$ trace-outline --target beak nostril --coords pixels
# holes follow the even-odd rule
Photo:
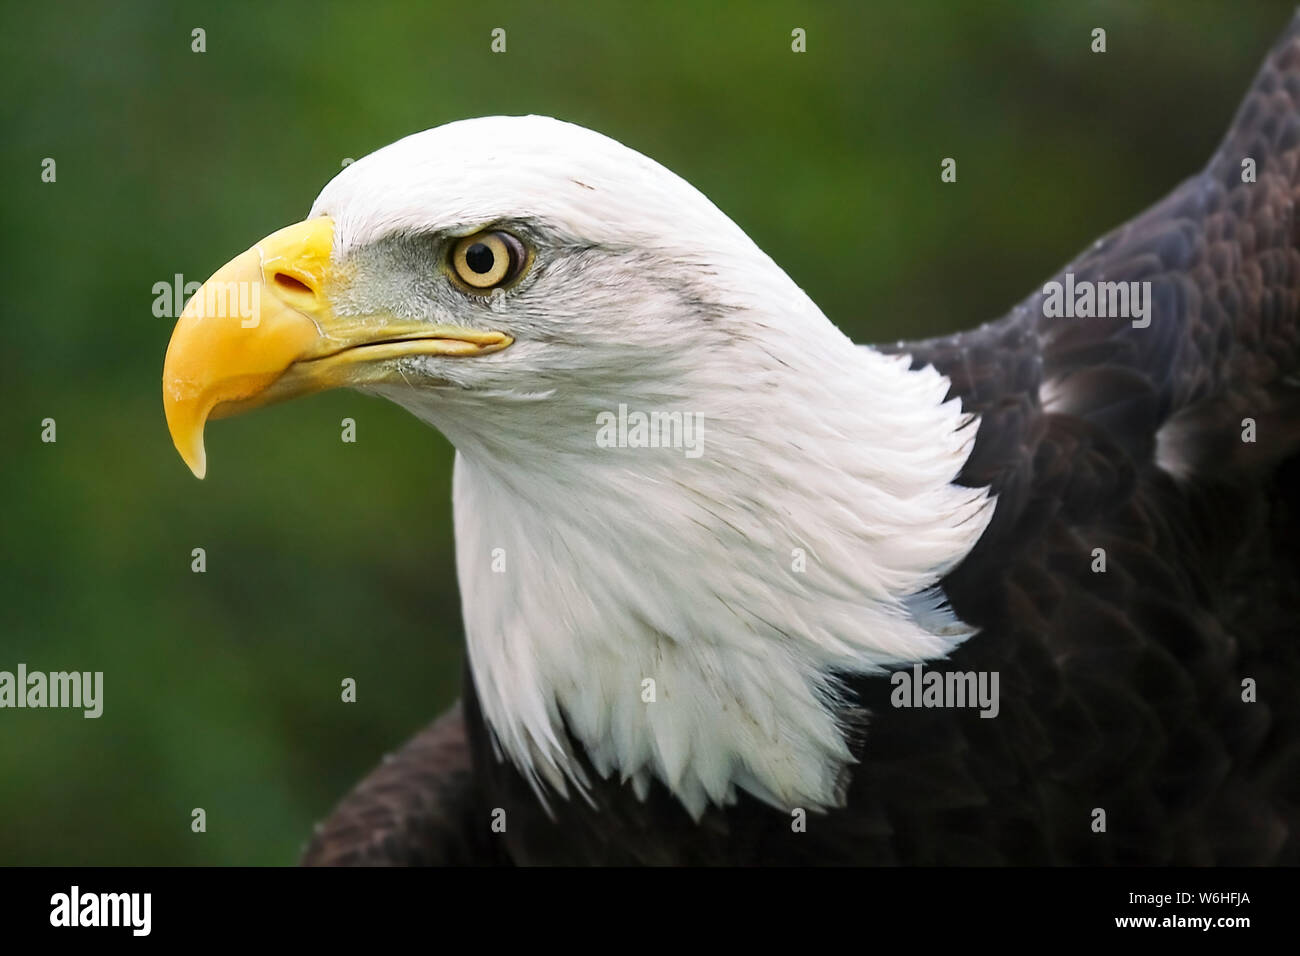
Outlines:
[[[282,290],[292,293],[300,294],[304,293],[309,294],[314,294],[314,290],[304,282],[292,276],[282,272],[276,272],[273,277],[274,284]]]

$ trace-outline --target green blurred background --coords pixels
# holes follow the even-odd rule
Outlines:
[[[1289,3],[886,4],[703,3],[666,7],[502,0],[495,3],[229,5],[219,10],[184,3],[6,6],[0,17],[4,219],[0,232],[1,460],[0,669],[104,671],[104,715],[96,721],[67,710],[0,710],[0,864],[292,863],[315,822],[373,764],[455,699],[463,653],[450,519],[451,447],[398,408],[350,393],[330,393],[209,428],[209,478],[196,482],[173,451],[162,416],[159,372],[173,320],[152,315],[155,282],[199,281],[264,235],[301,217],[341,164],[411,132],[477,114],[544,112],[603,131],[668,165],[712,197],[857,340],[894,340],[958,329],[998,316],[1095,237],[1149,204],[1208,159],[1259,62],[1290,16]],[[940,184],[939,161],[957,158],[958,183]],[[1090,53],[1090,30],[1105,27],[1109,52]],[[344,676],[358,680],[358,703],[339,701]],[[357,420],[357,444],[340,442],[341,418]],[[489,52],[489,32],[507,29],[507,53]],[[191,573],[192,548],[207,549],[207,573]],[[807,30],[807,53],[790,52],[792,28]],[[207,810],[207,833],[191,833],[192,808]],[[57,444],[40,442],[45,417],[57,419]],[[192,28],[206,30],[206,53],[191,53]],[[57,160],[57,182],[41,182],[43,158]]]

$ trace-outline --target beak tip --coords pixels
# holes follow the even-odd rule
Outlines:
[[[197,429],[187,434],[173,430],[173,444],[185,464],[197,479],[203,480],[206,474],[206,453],[201,426]]]
[[[200,439],[197,447],[191,449],[188,454],[182,451],[182,457],[185,463],[196,478],[200,480],[204,480],[206,473],[206,454]]]
[[[186,465],[197,478],[204,479],[206,472],[206,452],[204,438],[204,426],[208,416],[196,402],[176,399],[175,389],[169,387],[166,378],[164,384],[164,410],[168,429],[175,449]]]

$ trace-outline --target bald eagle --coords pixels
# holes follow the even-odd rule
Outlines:
[[[269,236],[219,270],[185,307],[167,349],[162,386],[168,426],[182,458],[203,477],[205,421],[323,389],[347,386],[394,401],[443,433],[456,447],[453,513],[468,659],[461,701],[366,778],[316,831],[306,863],[1255,863],[1300,861],[1300,227],[1300,18],[1275,46],[1209,165],[1156,205],[1097,242],[1000,320],[955,336],[878,348],[853,344],[737,225],[682,178],[608,137],[546,117],[466,119],[407,137],[347,167],[321,192],[306,220]]]

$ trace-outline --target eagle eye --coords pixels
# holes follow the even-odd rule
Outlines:
[[[466,286],[475,291],[489,291],[510,282],[520,274],[527,261],[527,252],[521,241],[511,234],[503,231],[487,231],[459,239],[451,250],[451,266],[456,278]]]

